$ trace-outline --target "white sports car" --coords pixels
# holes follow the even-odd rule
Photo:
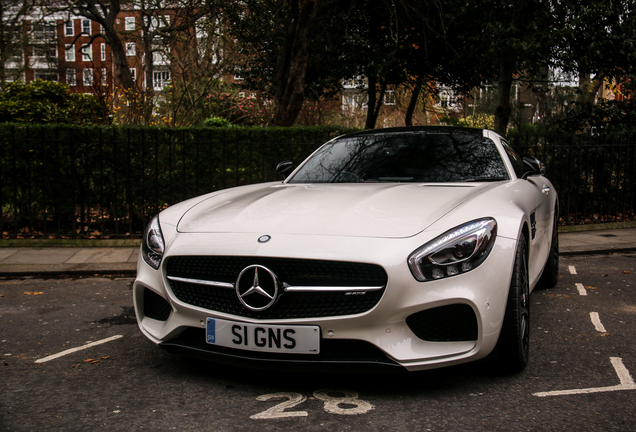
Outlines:
[[[413,371],[457,364],[490,357],[504,370],[517,373],[527,366],[529,350],[530,293],[538,283],[553,287],[558,277],[557,194],[536,158],[520,158],[500,135],[488,130],[442,127],[420,127],[373,130],[341,136],[323,145],[293,171],[290,163],[280,163],[278,170],[285,181],[237,187],[208,194],[169,207],[151,221],[146,230],[133,291],[136,315],[141,332],[156,344],[171,351],[199,355],[221,363],[258,367],[344,370],[403,369]]]

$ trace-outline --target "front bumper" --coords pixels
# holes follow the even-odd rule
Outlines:
[[[407,254],[421,245],[420,240],[408,239],[326,238],[322,237],[280,236],[268,246],[245,242],[244,235],[218,234],[180,234],[170,246],[160,270],[154,270],[140,260],[138,266],[138,274],[133,287],[135,309],[140,329],[146,337],[170,351],[185,352],[223,363],[263,367],[299,368],[334,367],[357,370],[365,368],[421,370],[462,363],[486,357],[496,345],[503,320],[516,244],[515,240],[498,237],[490,255],[481,266],[465,274],[440,280],[421,283],[414,279],[406,263]],[[165,260],[177,255],[213,255],[217,254],[322,259],[369,263],[381,266],[387,273],[388,282],[384,293],[378,304],[367,312],[351,315],[331,317],[274,320],[251,318],[212,311],[180,301],[171,289],[166,275]],[[216,347],[205,343],[205,322],[208,317],[261,324],[314,325],[321,328],[321,354],[303,355],[271,354]],[[475,328],[445,341],[430,335],[442,333],[449,323],[454,325],[456,331],[473,324]],[[164,303],[163,311],[150,312],[148,298],[157,295]],[[225,245],[222,251],[209,245]],[[290,244],[294,245],[294,255],[290,256]],[[438,330],[431,330],[437,324]]]

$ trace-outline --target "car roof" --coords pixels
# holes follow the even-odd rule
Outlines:
[[[484,136],[484,129],[450,126],[406,126],[404,127],[398,127],[368,130],[346,134],[339,137],[340,138],[347,138],[359,136],[392,134],[405,133],[441,134],[445,134],[460,133],[478,136]]]

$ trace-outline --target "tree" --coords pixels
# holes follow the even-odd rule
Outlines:
[[[307,73],[317,17],[325,12],[335,1],[301,0],[238,0],[227,4],[224,9],[229,32],[237,39],[239,52],[245,59],[246,70],[239,72],[254,78],[260,71],[260,80],[274,101],[275,109],[273,123],[278,126],[293,126],[305,99]]]
[[[120,0],[111,0],[107,1],[97,0],[84,0],[80,1],[69,2],[68,7],[69,11],[85,17],[101,25],[104,33],[98,33],[91,35],[90,45],[96,38],[103,38],[110,47],[115,68],[115,75],[123,87],[124,90],[130,94],[136,94],[138,90],[127,62],[125,48],[116,26],[116,21],[118,16],[121,11],[121,4]]]
[[[126,36],[129,40],[141,43],[143,50],[144,88],[143,93],[145,94],[144,117],[145,122],[149,122],[156,104],[155,91],[155,74],[157,61],[161,64],[171,64],[170,60],[174,57],[173,52],[189,54],[195,45],[190,37],[196,30],[196,23],[208,12],[203,1],[191,0],[168,3],[163,0],[134,0],[131,5],[139,13],[140,19],[136,24],[135,30]],[[159,70],[160,74],[167,71]]]
[[[0,91],[5,90],[7,78],[7,71],[6,66],[9,61],[16,57],[20,57],[26,46],[26,33],[23,29],[23,20],[27,18],[32,11],[34,5],[32,0],[0,0]],[[14,81],[18,77],[13,77]]]
[[[561,24],[555,28],[555,36],[557,47],[555,54],[555,64],[565,72],[577,75],[579,79],[579,88],[578,103],[593,103],[595,97],[605,80],[619,82],[630,76],[636,60],[636,11],[632,0],[602,0],[591,2],[576,2],[560,0],[554,0],[553,4],[555,23]]]
[[[497,84],[497,102],[495,112],[495,131],[505,135],[512,110],[510,100],[512,84],[516,77],[524,76],[535,76],[544,70],[550,61],[553,48],[552,35],[553,17],[549,7],[541,0],[494,0],[486,3],[475,0],[461,1],[449,0],[445,2],[446,8],[445,23],[449,49],[445,59],[446,76],[440,76],[441,80],[456,88],[466,91],[472,87],[479,86],[492,82]]]

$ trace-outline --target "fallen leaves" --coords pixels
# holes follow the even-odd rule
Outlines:
[[[101,361],[110,359],[110,356],[103,356],[98,359],[87,358],[80,363],[74,364],[70,367],[75,368],[80,366],[84,363],[94,365],[101,364]]]
[[[44,293],[42,292],[24,292],[23,295],[31,295],[29,296],[41,295]]]

